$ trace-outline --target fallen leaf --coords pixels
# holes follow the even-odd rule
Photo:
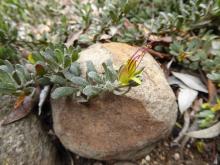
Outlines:
[[[178,103],[179,109],[182,115],[190,106],[191,106],[193,102],[196,98],[198,94],[198,91],[192,90],[194,89],[186,88],[180,88],[180,90],[178,96]]]
[[[169,69],[170,69],[172,64],[174,60],[174,58],[173,58],[166,64],[166,68]]]
[[[112,38],[112,36],[111,35],[103,34],[100,36],[100,40],[108,40]]]
[[[190,137],[197,138],[213,138],[219,135],[220,135],[220,122],[219,122],[214,125],[208,128],[200,130],[188,132],[186,135]]]
[[[186,84],[185,86],[184,83],[179,80],[173,76],[169,76],[171,77],[168,77],[167,82],[168,80],[169,85],[178,85],[178,86],[183,88],[187,88]]]
[[[205,85],[203,84],[199,78],[188,74],[180,73],[176,72],[172,72],[173,75],[180,80],[190,88],[192,89],[206,93],[208,93],[208,91]]]
[[[13,109],[9,114],[3,121],[1,125],[3,126],[14,122],[19,120],[29,115],[32,109],[35,105],[36,101],[38,100],[39,94],[39,88],[36,88],[31,95],[27,96],[26,95],[21,105],[16,108],[18,109]]]
[[[80,36],[83,32],[83,30],[81,30],[76,33],[71,34],[68,38],[66,43],[65,44],[68,49],[71,45],[73,45],[74,42],[79,39]]]
[[[124,23],[123,23],[126,29],[134,29],[135,27],[136,26],[127,19],[124,19]]]
[[[14,109],[18,109],[20,107],[18,106],[22,106],[21,105],[24,101],[25,97],[24,93],[23,95],[20,95],[16,101],[14,105]]]
[[[50,91],[50,86],[48,85],[44,87],[43,90],[41,90],[39,98],[38,109],[38,113],[40,116],[42,109],[42,107]]]
[[[119,28],[115,26],[111,26],[109,29],[109,35],[111,35],[111,37],[112,37],[118,33]]]

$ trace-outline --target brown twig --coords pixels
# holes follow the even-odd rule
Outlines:
[[[217,95],[217,90],[215,85],[212,81],[208,79],[207,83],[209,98],[209,102],[211,103],[215,103]]]
[[[164,53],[158,52],[152,49],[147,49],[147,52],[151,54],[153,56],[160,57],[158,58],[165,59],[170,59],[170,56],[169,55]]]

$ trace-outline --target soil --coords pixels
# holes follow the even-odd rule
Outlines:
[[[206,153],[202,154],[197,151],[193,146],[188,145],[184,148],[182,158],[181,156],[180,149],[181,151],[180,147],[171,147],[171,139],[168,139],[163,141],[159,144],[157,146],[150,154],[143,158],[139,160],[133,161],[107,161],[109,162],[102,161],[98,161],[90,159],[86,159],[81,157],[77,155],[71,155],[72,158],[71,158],[74,163],[74,165],[214,165],[214,161],[212,157],[207,155],[206,154]],[[71,164],[70,163],[70,159],[67,163],[66,161],[67,165]]]

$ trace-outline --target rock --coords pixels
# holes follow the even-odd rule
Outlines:
[[[141,164],[142,165],[147,165],[147,161],[144,159],[142,159]]]
[[[145,156],[154,148],[155,144],[169,134],[176,120],[177,111],[176,100],[174,95],[166,80],[161,68],[155,60],[148,54],[146,54],[141,64],[145,69],[143,73],[143,84],[134,88],[125,96],[118,96],[111,94],[105,94],[93,99],[86,105],[81,104],[69,99],[65,98],[57,100],[52,100],[52,108],[54,127],[53,125],[56,134],[64,146],[71,151],[80,155],[80,156],[90,158],[102,160],[114,160],[112,159],[122,160],[137,159]],[[107,44],[96,44],[81,52],[79,61],[82,67],[83,73],[85,73],[86,60],[90,60],[95,64],[96,68],[99,72],[103,72],[101,65],[104,62],[109,59],[112,59],[115,68],[119,68],[135,51],[138,48],[120,43],[111,43]]]
[[[174,156],[175,161],[176,160],[180,160],[180,154],[179,153],[175,153]]]
[[[2,165],[53,165],[57,163],[56,156],[56,150],[52,143],[47,136],[46,132],[42,130],[40,122],[34,114],[31,114],[27,117],[21,120],[11,124],[5,126],[1,126],[4,117],[9,111],[13,106],[15,100],[10,97],[4,96],[0,98],[1,99],[0,106],[0,163]]]
[[[136,163],[125,161],[121,162],[117,162],[112,165],[137,165],[137,163]]]
[[[145,158],[146,161],[150,161],[151,159],[150,155],[147,155]]]

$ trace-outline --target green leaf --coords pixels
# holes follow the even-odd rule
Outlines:
[[[63,65],[64,63],[64,56],[63,52],[59,49],[55,49],[54,52],[55,55],[57,60],[58,64]]]
[[[16,64],[15,67],[15,69],[20,71],[24,76],[24,80],[29,80],[30,78],[30,74],[25,66],[18,64]]]
[[[198,118],[206,118],[204,117],[214,118],[215,115],[214,112],[213,112],[210,110],[204,110],[200,112],[196,115]]]
[[[57,99],[61,97],[68,96],[72,95],[72,94],[77,92],[77,89],[70,87],[59,87],[57,88],[52,92],[51,96],[53,99]]]
[[[105,75],[106,80],[108,80],[112,82],[115,82],[113,81],[117,80],[117,72],[112,68],[114,67],[109,66],[105,63],[102,64],[105,71],[104,75]]]
[[[51,75],[53,76],[49,77],[51,82],[55,84],[63,85],[66,84],[66,79],[63,78],[63,77],[56,75]]]
[[[10,72],[9,68],[5,65],[1,65],[0,68],[0,70],[2,70],[6,72],[10,73]]]
[[[87,73],[93,71],[93,72],[97,72],[97,70],[95,68],[94,63],[93,65],[92,61],[88,61],[86,62],[87,68]]]
[[[69,56],[65,56],[64,59],[64,68],[66,68],[70,66],[71,64],[71,58]]]
[[[220,81],[220,74],[218,73],[210,73],[212,74],[208,74],[207,77],[212,80],[216,81]]]
[[[4,60],[4,63],[7,67],[9,72],[12,73],[14,69],[14,68],[10,61],[6,60]]]
[[[50,85],[51,83],[49,78],[47,77],[42,77],[38,79],[38,83],[43,86]]]
[[[11,75],[7,72],[3,70],[0,69],[0,82],[8,83],[12,84],[16,84],[15,86],[17,86],[17,84],[16,81],[13,79],[12,75]]]
[[[13,84],[7,83],[0,83],[0,94],[9,94],[10,95],[16,93],[16,88]]]
[[[79,57],[79,55],[77,51],[74,51],[71,56],[71,58],[72,62],[76,61]]]
[[[131,80],[135,82],[136,83],[138,84],[136,85],[141,85],[141,79],[137,77],[132,77]]]
[[[83,89],[83,94],[84,94],[89,98],[93,96],[95,96],[99,94],[102,90],[102,88],[96,86],[88,85]]]
[[[93,81],[99,83],[103,83],[103,79],[102,78],[97,72],[92,71],[88,73],[88,77]]]
[[[74,77],[71,77],[70,81],[76,85],[78,85],[84,87],[89,84],[84,78],[76,76],[72,76]]]
[[[52,71],[57,72],[59,71],[59,67],[60,67],[58,63],[56,61],[54,53],[50,48],[48,48],[44,51],[46,52],[41,52],[42,56],[44,57],[44,61],[49,64],[48,65],[48,66]]]
[[[19,70],[15,70],[15,72],[17,76],[19,79],[20,85],[23,86],[24,86],[25,82],[25,77],[23,73]]]
[[[80,64],[77,62],[73,62],[71,65],[70,69],[69,69],[71,73],[72,73],[76,76],[80,76],[81,72],[80,68]]]

